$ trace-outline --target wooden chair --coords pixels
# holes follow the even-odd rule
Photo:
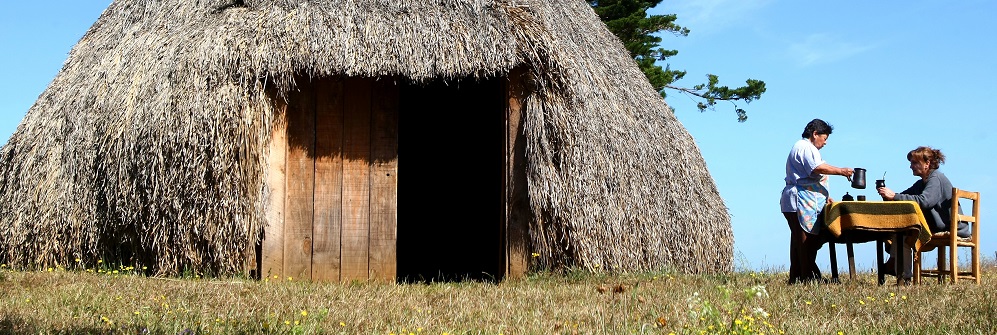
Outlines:
[[[945,276],[949,277],[952,283],[956,283],[961,279],[973,279],[977,285],[981,283],[979,227],[980,193],[961,190],[957,188],[953,188],[950,230],[933,234],[929,242],[922,246],[921,250],[915,251],[914,262],[914,283],[919,284],[922,276],[938,278],[939,283],[943,283]],[[959,270],[958,247],[970,248],[972,259],[970,270]],[[937,269],[921,269],[922,254],[937,248]],[[971,227],[971,236],[964,238],[958,237],[956,233],[960,221],[969,223]],[[960,205],[959,201],[964,199],[971,201],[972,205],[971,215],[959,214]],[[948,263],[951,267],[946,267],[946,246],[949,252]]]

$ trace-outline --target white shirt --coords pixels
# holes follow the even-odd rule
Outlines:
[[[789,153],[786,164],[786,174],[785,181],[786,185],[783,190],[780,202],[782,212],[797,212],[796,202],[797,196],[796,185],[807,183],[819,182],[823,175],[813,172],[817,167],[825,163],[820,154],[819,149],[814,146],[808,139],[804,138],[796,142]]]

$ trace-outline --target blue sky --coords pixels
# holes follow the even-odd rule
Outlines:
[[[869,185],[885,173],[888,186],[899,192],[916,181],[905,158],[908,151],[922,145],[937,147],[948,157],[941,169],[957,187],[982,192],[982,218],[989,223],[997,190],[997,137],[992,129],[997,122],[997,37],[997,1],[844,1],[830,2],[758,0],[665,0],[652,14],[678,14],[678,23],[692,30],[688,37],[663,36],[663,47],[680,51],[667,61],[675,69],[688,70],[686,78],[676,84],[689,86],[704,81],[708,73],[718,74],[723,84],[740,87],[748,77],[766,81],[767,92],[758,101],[739,105],[748,110],[749,121],[739,124],[730,104],[718,103],[716,111],[697,112],[694,101],[679,93],[670,93],[666,100],[695,139],[732,215],[738,267],[764,270],[788,267],[788,228],[778,208],[786,156],[808,121],[819,117],[836,127],[821,155],[829,163],[839,167],[866,167]],[[831,196],[837,200],[846,193],[877,197],[874,189],[854,190],[843,176],[831,176]],[[872,242],[855,246],[858,269],[872,269],[876,257]],[[983,255],[993,259],[997,240],[997,225],[982,225]],[[819,253],[818,264],[828,272],[827,246]],[[843,267],[844,249],[839,247],[839,268]]]
[[[704,80],[707,73],[719,74],[722,84],[739,87],[748,77],[765,81],[768,90],[759,101],[739,105],[748,110],[749,121],[738,124],[731,104],[719,103],[716,111],[698,112],[693,99],[672,91],[667,100],[696,141],[731,213],[738,269],[782,271],[788,267],[788,228],[779,211],[778,197],[783,185],[785,157],[809,120],[820,117],[836,127],[821,155],[832,165],[867,168],[870,182],[886,173],[887,184],[899,192],[915,181],[904,155],[919,145],[939,147],[949,157],[941,169],[957,187],[983,192],[982,216],[987,224],[993,212],[990,197],[997,199],[997,137],[992,130],[997,121],[997,67],[992,59],[997,55],[997,3],[989,0],[880,2],[852,1],[827,2],[760,0],[666,0],[650,14],[677,13],[679,24],[691,29],[689,37],[664,36],[663,47],[680,51],[668,61],[672,68],[688,70],[688,75],[676,84],[690,86]],[[0,142],[5,143],[36,99],[58,72],[70,50],[111,1],[62,1],[57,7],[45,2],[12,2],[0,14],[0,95]],[[844,194],[875,196],[874,189],[854,190],[843,176],[831,178],[831,196],[838,199]],[[983,254],[993,259],[997,242],[997,224],[983,226]],[[858,268],[873,269],[875,250],[869,243],[855,246]],[[826,246],[817,257],[823,271],[828,272]]]

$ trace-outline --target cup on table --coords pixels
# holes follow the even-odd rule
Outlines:
[[[866,196],[864,195],[858,195],[857,197],[857,201],[866,201]]]

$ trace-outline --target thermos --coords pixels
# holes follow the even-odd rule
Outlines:
[[[866,189],[866,169],[862,168],[854,168],[853,170],[854,172],[851,178],[851,187],[858,189]]]

